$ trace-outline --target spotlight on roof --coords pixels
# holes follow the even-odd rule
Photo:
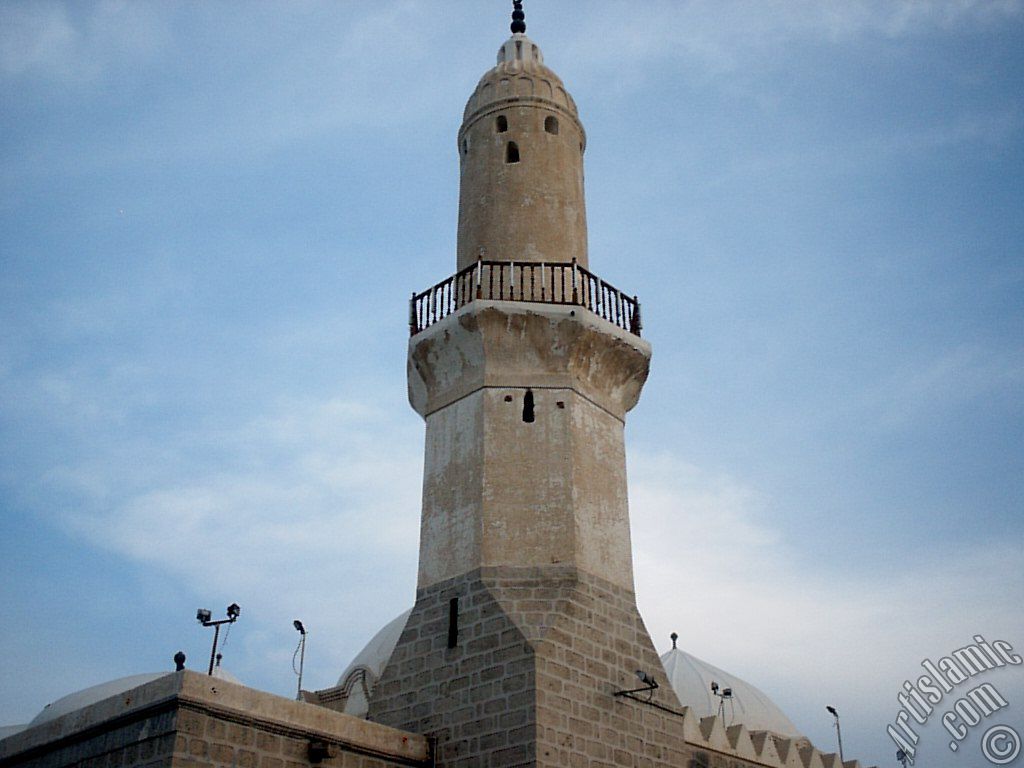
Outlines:
[[[302,681],[304,666],[304,661],[306,638],[307,633],[302,622],[297,619],[292,622],[294,627],[300,634],[300,640],[293,655],[292,664],[293,671],[298,677],[296,701],[302,701]],[[299,664],[297,668],[295,664],[296,656],[299,656]]]
[[[844,763],[843,750],[840,721],[838,713],[835,707],[826,704],[826,710],[833,715],[837,737],[840,763]]]
[[[656,680],[649,674],[642,670],[635,670],[636,677],[643,683],[643,687],[618,691],[613,694],[615,696],[625,696],[633,698],[638,698],[634,694],[648,692],[648,702],[653,697],[653,693],[659,686]],[[642,701],[644,699],[637,699]]]
[[[210,610],[202,608],[197,610],[196,619],[205,627],[215,627],[215,632],[208,670],[208,675],[212,676],[214,671],[215,661],[217,661],[219,667],[219,657],[217,654],[217,649],[221,625],[226,624],[231,625],[238,619],[241,609],[237,603],[233,603],[226,608],[227,618],[218,620],[212,620],[212,614]]]
[[[712,681],[710,685],[710,690],[711,688],[712,693],[717,694],[719,690],[719,685],[716,681]]]
[[[725,698],[731,698],[733,693],[731,688],[726,687],[728,688],[723,689],[722,693],[722,697]]]
[[[636,675],[641,682],[645,685],[653,687],[657,685],[656,681],[648,674],[642,670],[637,670]]]

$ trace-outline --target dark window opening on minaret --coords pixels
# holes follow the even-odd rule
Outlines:
[[[499,133],[505,133],[508,129],[508,122],[506,116],[502,115],[496,116],[496,131]]]
[[[520,156],[519,149],[516,143],[511,141],[507,143],[506,152],[506,157],[505,162],[510,164],[512,163],[520,163]]]
[[[524,395],[522,419],[524,423],[533,423],[535,420],[534,405],[534,396],[531,390],[528,389]]]
[[[553,116],[548,116],[545,120],[544,128],[547,133],[555,135],[558,135],[559,131],[559,124],[557,118]]]
[[[463,139],[461,144],[462,154],[465,155],[468,153],[468,143],[466,139]]]
[[[459,609],[458,605],[459,601],[458,597],[452,597],[449,602],[449,620],[447,642],[447,647],[450,649],[457,647],[458,631],[458,613]]]

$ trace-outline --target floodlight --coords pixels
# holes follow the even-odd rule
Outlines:
[[[237,619],[240,614],[240,607],[237,603],[233,603],[227,607],[226,611],[229,618],[233,619]]]
[[[642,670],[637,670],[636,674],[639,680],[646,685],[651,686],[656,684],[654,679],[648,674]]]
[[[306,631],[301,621],[297,619],[293,621],[294,628],[302,634],[305,635]]]
[[[196,611],[196,618],[199,622],[204,623],[210,621],[212,614],[210,610],[201,608]]]
[[[833,715],[836,730],[840,760],[841,763],[844,762],[843,755],[843,749],[841,733],[840,719],[836,708],[830,705],[826,705],[826,710]]]

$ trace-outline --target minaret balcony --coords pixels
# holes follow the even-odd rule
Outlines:
[[[477,299],[516,302],[530,302],[579,306],[637,336],[641,334],[640,304],[635,296],[629,296],[577,264],[575,259],[570,263],[516,262],[479,260],[421,293],[414,293],[410,300],[409,335],[414,336]]]

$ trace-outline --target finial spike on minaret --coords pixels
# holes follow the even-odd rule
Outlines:
[[[512,14],[511,33],[526,33],[525,14],[522,9],[523,5],[520,0],[514,0],[513,5],[514,9]]]

